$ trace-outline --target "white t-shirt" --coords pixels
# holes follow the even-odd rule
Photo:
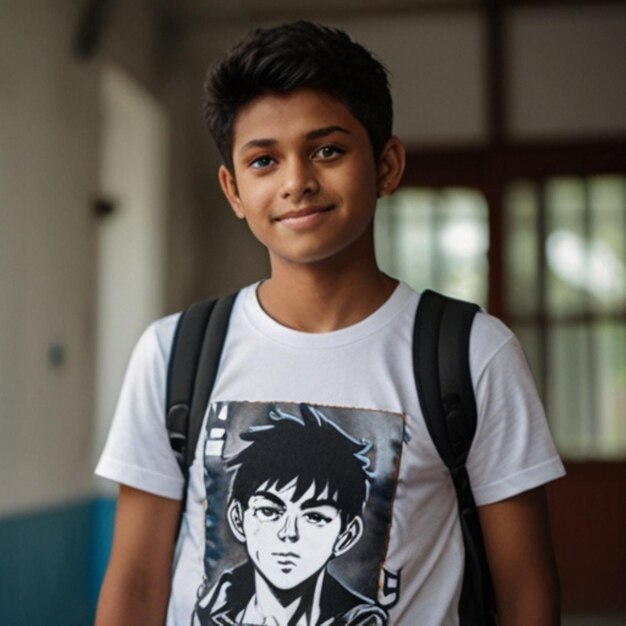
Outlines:
[[[334,624],[457,625],[457,608],[463,574],[463,546],[453,485],[426,429],[416,392],[412,362],[412,328],[419,295],[401,282],[387,302],[369,317],[348,328],[314,335],[283,327],[261,310],[254,285],[242,290],[234,306],[220,367],[191,471],[188,500],[178,544],[167,624],[284,624],[275,599],[284,598],[298,585],[305,599],[297,605],[305,610],[297,624],[306,626]],[[474,320],[470,345],[470,363],[479,421],[467,464],[477,505],[494,503],[564,475],[563,466],[554,447],[525,357],[511,331],[496,319],[481,311]],[[165,427],[165,384],[170,347],[178,315],[157,320],[143,334],[132,355],[105,450],[96,471],[100,476],[165,497],[181,499],[184,480],[170,447]],[[272,610],[276,621],[263,621]]]

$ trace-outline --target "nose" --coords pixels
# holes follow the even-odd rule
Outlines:
[[[289,542],[293,543],[299,539],[298,525],[296,516],[285,515],[285,520],[283,526],[279,529],[278,533],[278,537],[281,541],[285,542]]]
[[[284,177],[281,185],[280,194],[283,199],[289,199],[293,202],[299,202],[304,196],[313,195],[319,191],[319,184],[313,164],[307,159],[295,158],[284,164]]]

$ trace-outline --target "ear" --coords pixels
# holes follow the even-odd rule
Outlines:
[[[245,216],[239,195],[236,181],[234,176],[224,165],[220,165],[218,172],[218,176],[221,188],[236,216],[240,219],[244,219]]]
[[[337,557],[343,554],[349,550],[358,542],[362,535],[364,529],[363,520],[357,516],[351,520],[343,531],[336,540],[333,550],[333,556]]]
[[[406,155],[404,146],[396,136],[392,136],[385,145],[378,160],[377,171],[377,183],[378,197],[386,196],[391,194],[396,190],[400,183],[405,167]]]
[[[245,543],[245,534],[243,526],[243,508],[239,501],[233,500],[228,507],[227,512],[227,517],[231,530],[238,541]]]

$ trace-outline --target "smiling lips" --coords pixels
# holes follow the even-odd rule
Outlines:
[[[275,218],[275,221],[289,227],[297,229],[306,227],[315,224],[323,218],[325,214],[333,209],[335,205],[328,205],[326,206],[310,206],[287,212]]]

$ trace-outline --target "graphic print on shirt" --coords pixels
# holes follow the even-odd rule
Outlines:
[[[305,626],[382,626],[388,623],[388,613],[377,599],[388,573],[383,570],[390,531],[393,502],[405,429],[403,416],[389,412],[288,403],[213,402],[207,418],[204,452],[204,476],[207,499],[205,517],[204,579],[191,623],[202,626],[246,625]]]

